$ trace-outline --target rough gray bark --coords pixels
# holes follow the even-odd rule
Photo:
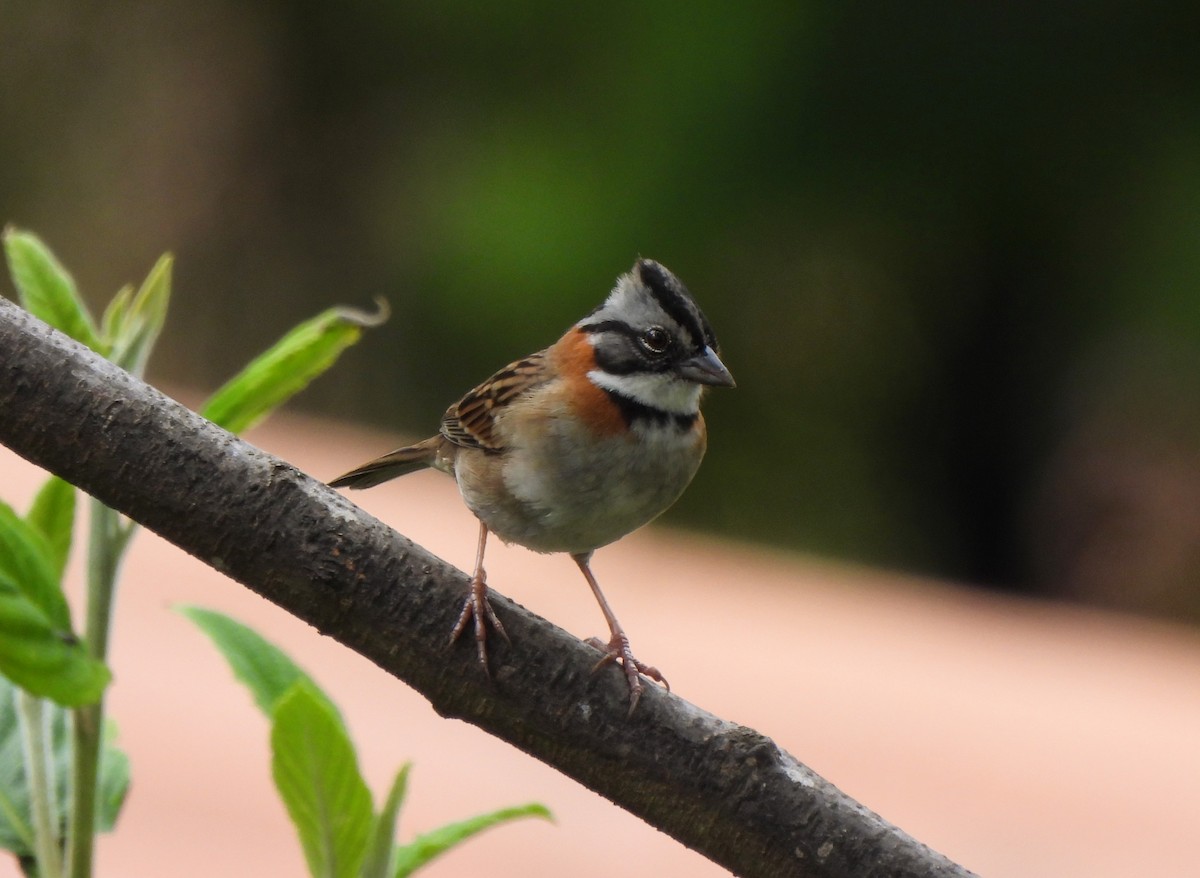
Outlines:
[[[494,680],[482,676],[469,637],[452,648],[446,642],[467,586],[467,577],[295,468],[227,433],[0,298],[0,441],[22,456],[69,481],[359,653],[423,694],[441,715],[467,720],[559,770],[738,875],[840,878],[883,876],[963,876],[971,874],[858,804],[754,730],[720,719],[657,687],[649,687],[632,718],[627,716],[627,686],[617,669],[591,674],[599,652],[497,594],[493,601],[512,639],[491,638]]]

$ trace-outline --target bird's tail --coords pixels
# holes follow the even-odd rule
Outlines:
[[[352,489],[369,488],[398,477],[435,464],[443,438],[439,435],[415,444],[398,449],[364,464],[328,482],[331,487],[348,487]]]

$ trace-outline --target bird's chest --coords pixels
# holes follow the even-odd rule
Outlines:
[[[510,431],[502,469],[503,501],[473,496],[469,486],[459,481],[468,504],[500,538],[540,551],[584,552],[606,545],[655,518],[677,499],[697,471],[705,446],[702,422],[686,428],[674,423],[636,424],[634,429],[599,435],[575,418],[557,417],[550,410],[536,418],[524,418],[520,428]]]

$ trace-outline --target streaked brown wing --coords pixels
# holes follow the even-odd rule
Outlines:
[[[494,432],[494,415],[497,409],[522,394],[545,382],[548,378],[545,371],[545,353],[539,352],[509,365],[469,392],[457,403],[448,409],[442,420],[441,433],[447,440],[459,446],[478,448],[490,451],[503,450]]]

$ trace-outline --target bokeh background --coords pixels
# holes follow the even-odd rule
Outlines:
[[[687,282],[713,321],[739,388],[709,397],[710,456],[666,522],[751,543],[661,541],[641,534],[611,549],[615,604],[685,697],[757,727],[885,815],[988,875],[1132,874],[1151,850],[1178,864],[1194,864],[1196,683],[1200,582],[1200,5],[1174,0],[1018,3],[640,2],[136,2],[0,1],[0,219],[38,232],[58,254],[97,309],[168,249],[176,254],[175,301],[149,377],[195,402],[293,324],[331,305],[389,300],[393,313],[291,409],[371,425],[370,439],[303,417],[256,439],[325,478],[406,436],[431,433],[446,405],[497,367],[545,345],[594,305],[638,254],[662,260]],[[260,723],[251,711],[196,726],[196,704],[216,715],[235,696],[218,661],[167,681],[166,658],[184,656],[187,635],[167,603],[207,599],[213,585],[150,537],[129,564],[145,626],[118,640],[114,709],[136,763],[131,825],[106,856],[146,862],[154,817],[177,811],[201,828],[228,811],[176,782],[180,749],[213,745],[237,780],[195,760],[216,801],[252,782],[283,846],[293,846],[265,778]],[[554,875],[568,862],[610,875],[613,856],[589,853],[656,836],[628,819],[609,830],[606,804],[531,780],[553,774],[477,742],[484,736],[437,719],[414,695],[319,647],[268,607],[242,600],[234,609],[318,660],[377,752],[378,788],[397,759],[410,753],[449,798],[444,818],[539,795],[564,815],[560,843],[525,835]],[[364,494],[364,505],[461,565],[469,562],[471,523],[444,484]],[[497,546],[493,581],[547,587],[514,595],[582,636],[597,632],[586,592],[562,592],[560,566]],[[228,855],[235,870],[264,844],[248,815],[236,817],[248,838],[187,858],[198,871]],[[649,874],[710,874],[692,860],[644,860]],[[486,803],[472,796],[483,765],[508,766]],[[534,873],[482,849],[482,867]],[[26,500],[35,475],[5,469]],[[244,760],[226,740],[259,742]],[[426,514],[444,500],[460,518]]]
[[[743,2],[560,4],[182,2],[89,4],[4,2],[0,62],[0,201],[5,219],[43,234],[98,304],[168,249],[178,254],[178,296],[153,377],[210,388],[289,325],[331,303],[365,304],[383,294],[396,316],[299,404],[413,433],[430,432],[446,404],[499,365],[546,344],[594,304],[638,253],[662,260],[682,276],[710,314],[740,388],[710,399],[711,452],[703,475],[667,520],[826,555],[947,576],[993,587],[1069,596],[1200,619],[1200,144],[1200,7],[1187,2],[912,3]]]

